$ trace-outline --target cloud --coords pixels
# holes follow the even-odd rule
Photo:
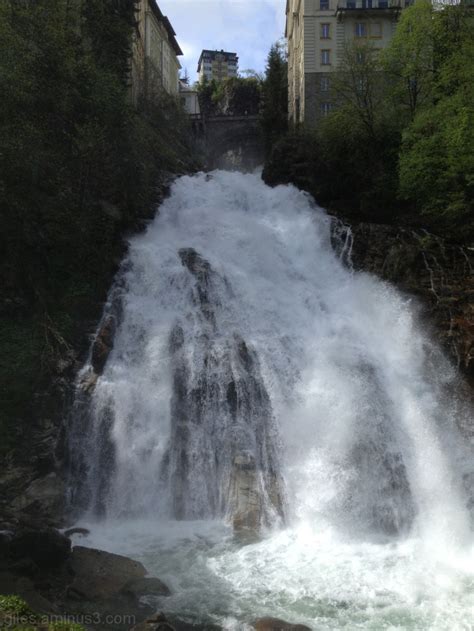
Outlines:
[[[237,53],[239,57],[239,66],[240,70],[253,69],[260,72],[264,70],[267,56],[271,45],[284,35],[285,12],[286,0],[157,0],[160,8],[164,14],[168,16],[177,34],[177,38],[184,54],[180,59],[181,65],[188,70],[191,81],[196,79],[197,62],[202,49],[222,49]]]

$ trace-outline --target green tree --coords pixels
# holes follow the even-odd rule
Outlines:
[[[215,116],[220,113],[220,101],[223,96],[223,92],[219,89],[219,85],[213,78],[210,82],[205,77],[203,82],[198,83],[198,96],[200,111],[203,117]]]
[[[379,57],[379,52],[371,43],[357,43],[346,46],[340,63],[335,73],[331,74],[331,82],[332,98],[338,109],[344,109],[352,120],[353,125],[355,121],[364,128],[370,142],[376,142],[378,132],[381,126],[389,123],[386,98],[386,83]]]
[[[259,113],[261,93],[261,83],[255,78],[251,77],[247,78],[238,77],[234,78],[229,78],[224,81],[222,85],[223,90],[222,107],[223,113],[236,116],[251,115],[255,115]]]
[[[402,148],[400,155],[400,194],[402,198],[413,200],[422,213],[431,218],[441,229],[461,233],[466,237],[474,235],[474,23],[469,11],[461,6],[449,6],[434,16],[434,44],[435,74],[433,79],[432,98],[417,113],[413,121],[404,132]]]
[[[430,0],[415,0],[415,4],[403,10],[394,35],[389,45],[383,54],[383,61],[385,70],[391,81],[393,102],[412,120],[419,107],[430,101],[433,97],[434,63],[434,13],[433,6]]]
[[[271,48],[267,59],[266,72],[262,90],[263,102],[261,112],[261,123],[263,131],[265,144],[265,150],[268,155],[276,141],[284,135],[288,129],[288,90],[287,65],[286,54],[283,47],[280,43],[276,43]]]

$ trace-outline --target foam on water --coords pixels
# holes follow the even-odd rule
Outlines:
[[[352,273],[331,247],[331,220],[307,195],[291,187],[268,188],[258,176],[220,171],[177,179],[158,216],[144,234],[132,239],[119,284],[119,322],[112,352],[87,407],[87,432],[75,434],[74,450],[82,455],[73,496],[85,498],[85,520],[93,520],[99,504],[107,520],[93,523],[91,544],[135,557],[171,586],[174,594],[159,606],[198,619],[216,620],[233,630],[259,616],[272,615],[308,624],[316,629],[471,629],[473,610],[473,555],[468,483],[472,478],[472,451],[457,429],[466,408],[456,404],[456,373],[418,324],[414,304],[394,289],[367,274]],[[224,491],[236,449],[253,450],[259,466],[278,470],[285,482],[286,527],[247,545],[235,540],[223,521],[228,512]],[[199,414],[186,426],[186,437],[176,432],[177,388],[193,394]],[[246,398],[247,417],[229,412],[228,383],[257,384]],[[178,252],[191,249],[198,253],[207,295]],[[252,352],[252,374],[243,376],[234,344]],[[179,326],[180,374],[186,377],[176,383],[176,360],[170,339]],[[179,503],[189,522],[171,522]],[[257,411],[263,400],[266,410],[261,419]]]
[[[158,576],[170,586],[173,596],[153,601],[157,608],[188,619],[219,623],[226,629],[242,631],[255,618],[269,615],[308,625],[314,629],[389,629],[447,631],[471,630],[474,601],[473,551],[466,548],[436,550],[436,554],[430,556],[423,541],[416,537],[383,543],[351,541],[326,525],[305,522],[272,534],[263,540],[245,545],[233,538],[230,529],[220,522],[165,522],[129,520],[86,524],[92,529],[91,539],[76,538],[76,543],[128,555],[143,562],[151,573]]]

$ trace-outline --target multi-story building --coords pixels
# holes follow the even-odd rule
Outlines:
[[[230,77],[237,77],[238,71],[238,57],[236,53],[222,51],[203,50],[199,58],[197,70],[200,82],[215,80],[220,81]]]
[[[385,48],[394,34],[401,10],[412,3],[412,0],[287,0],[286,13],[286,35],[288,46],[289,116],[291,122],[296,123],[316,124],[321,117],[327,115],[334,105],[331,100],[331,74],[343,60],[346,47],[352,43],[370,42],[375,49]]]
[[[137,21],[133,49],[131,68],[132,98],[135,104],[141,96],[153,97],[163,91],[177,97],[179,90],[179,71],[181,67],[178,57],[183,54],[176,39],[176,34],[167,17],[163,15],[155,0],[139,0],[136,17]]]

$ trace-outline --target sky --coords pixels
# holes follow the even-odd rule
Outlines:
[[[248,69],[263,73],[270,45],[284,36],[286,0],[156,0],[162,12],[168,17],[176,33],[178,42],[184,54],[180,59],[181,67],[186,68],[191,82],[197,79],[197,63],[202,49],[221,50],[236,52],[239,57],[239,72]]]

